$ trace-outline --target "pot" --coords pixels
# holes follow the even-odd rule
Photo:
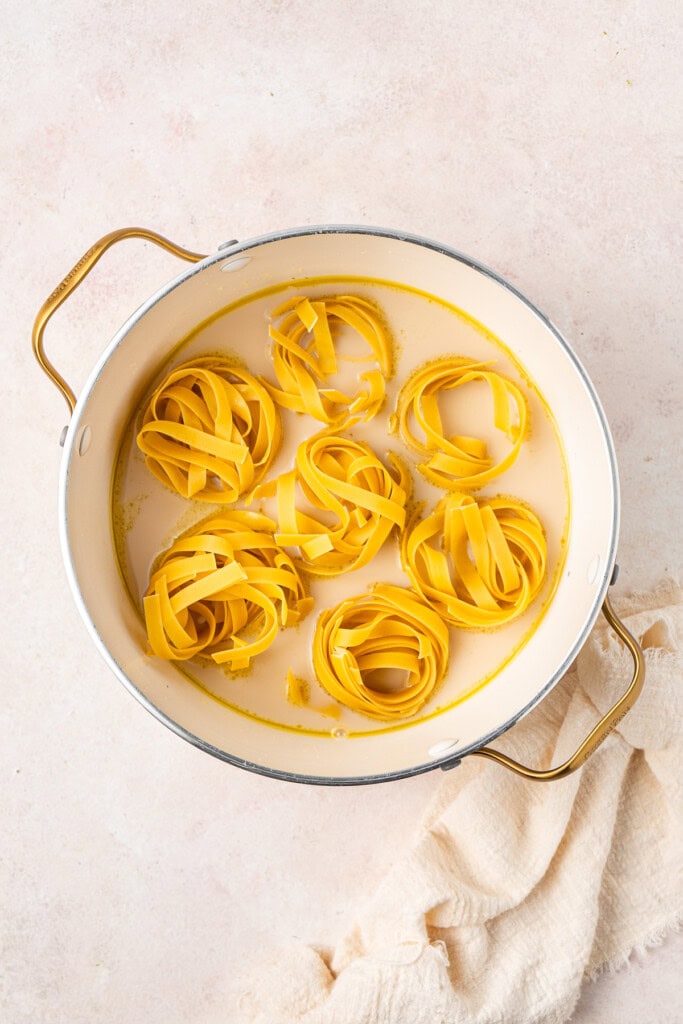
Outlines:
[[[66,572],[77,607],[94,641],[112,671],[144,707],[177,734],[212,755],[249,770],[292,781],[345,784],[385,781],[458,764],[465,755],[484,756],[529,779],[559,779],[580,767],[632,706],[642,687],[645,667],[639,646],[613,612],[606,593],[614,579],[619,512],[616,458],[605,416],[589,377],[560,333],[531,302],[491,270],[447,246],[413,235],[357,226],[326,226],[294,229],[226,245],[207,257],[192,253],[145,229],[133,228],[111,232],[86,253],[43,305],[34,325],[33,346],[38,362],[66,399],[72,417],[64,434],[59,493],[59,527]],[[386,280],[456,307],[499,339],[537,388],[552,412],[564,458],[571,511],[561,563],[542,617],[485,683],[462,697],[398,727],[349,731],[332,727],[304,729],[229,705],[171,663],[149,655],[143,620],[127,590],[112,526],[112,479],[121,458],[122,439],[163,366],[168,365],[180,340],[193,332],[195,338],[227,308],[286,282],[350,277],[360,280]],[[78,400],[44,353],[43,334],[48,320],[110,246],[126,237],[149,240],[192,264],[130,316],[103,352]],[[626,691],[566,762],[558,766],[534,768],[519,764],[487,744],[514,725],[550,692],[580,651],[601,610],[634,657],[634,672]]]

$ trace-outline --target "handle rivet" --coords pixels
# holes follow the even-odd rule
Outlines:
[[[62,428],[59,439],[59,446],[63,448],[65,443],[68,431],[68,424]]]
[[[600,555],[598,553],[591,561],[588,566],[587,573],[587,580],[590,586],[594,584],[598,577],[601,561]]]
[[[89,425],[86,425],[81,434],[78,446],[78,452],[82,457],[87,452],[91,444],[92,438],[92,431]]]
[[[242,256],[225,262],[220,265],[221,272],[235,272],[241,269],[251,262],[251,257],[247,256]]]
[[[428,750],[428,754],[433,757],[441,756],[455,750],[460,742],[458,739],[446,739],[433,744]]]

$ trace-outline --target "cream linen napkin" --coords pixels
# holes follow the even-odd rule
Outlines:
[[[681,649],[683,609],[681,590],[668,581],[646,596],[614,600],[616,610],[645,647],[647,670],[644,691],[633,709],[582,769],[560,782],[528,782],[485,760],[471,757],[445,776],[413,847],[394,865],[329,963],[310,947],[295,947],[258,966],[239,997],[239,1021],[261,1024],[558,1024],[570,1018],[584,978],[624,964],[633,950],[650,946],[681,921]],[[524,762],[539,766],[564,760],[631,678],[632,660],[604,622],[597,626],[569,673],[540,705],[496,745]]]

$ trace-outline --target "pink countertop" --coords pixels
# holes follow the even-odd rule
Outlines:
[[[0,351],[5,431],[0,493],[6,544],[3,594],[2,807],[0,1017],[8,1024],[118,1022],[217,1024],[240,1019],[227,999],[232,975],[245,960],[282,941],[333,948],[398,851],[409,842],[439,778],[437,773],[376,788],[322,789],[299,787],[251,775],[203,755],[161,727],[116,682],[88,638],[70,596],[59,552],[56,497],[65,402],[38,371],[30,351],[31,323],[42,301],[90,243],[113,228],[139,222],[199,251],[282,227],[331,222],[385,225],[439,239],[487,264],[531,297],[569,339],[596,385],[613,432],[621,475],[620,589],[641,589],[681,570],[681,483],[670,472],[680,453],[680,190],[674,167],[682,26],[674,3],[574,5],[536,0],[509,6],[491,2],[292,2],[101,3],[8,0],[0,91],[3,115],[2,204],[5,335]],[[48,327],[48,351],[77,392],[121,321],[178,269],[173,258],[129,241],[109,255]],[[622,972],[586,986],[574,1023],[680,1022],[679,939],[674,937]]]

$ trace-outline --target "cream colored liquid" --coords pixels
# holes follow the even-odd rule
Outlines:
[[[379,580],[407,587],[409,581],[401,569],[396,538],[392,537],[368,567],[333,578],[309,582],[316,608],[300,626],[281,631],[273,646],[255,659],[249,672],[238,677],[217,666],[188,662],[177,665],[178,671],[231,708],[277,727],[333,735],[367,734],[407,727],[458,703],[489,682],[534,633],[555,588],[564,561],[569,518],[569,499],[566,469],[557,429],[541,395],[508,350],[483,327],[439,299],[388,282],[347,279],[292,282],[229,307],[184,338],[150,386],[150,391],[171,365],[213,352],[234,358],[251,372],[274,381],[267,329],[271,311],[287,297],[304,293],[310,297],[347,293],[367,297],[383,308],[395,342],[395,377],[388,382],[385,408],[371,423],[355,426],[349,434],[370,444],[381,458],[390,450],[400,455],[410,467],[414,482],[414,499],[432,506],[444,493],[426,482],[415,467],[421,460],[388,431],[400,386],[414,370],[429,360],[454,355],[486,360],[520,386],[530,407],[530,433],[512,467],[477,494],[516,496],[531,505],[545,526],[548,548],[548,572],[543,591],[518,621],[486,633],[451,629],[451,653],[447,678],[422,711],[407,722],[387,725],[334,705],[339,718],[329,717],[331,700],[316,681],[309,652],[318,612],[349,597],[362,595]],[[135,416],[124,436],[113,482],[112,521],[121,571],[132,600],[140,611],[152,563],[174,538],[218,507],[202,502],[189,502],[163,487],[148,471],[134,441],[139,418]],[[492,405],[487,385],[474,382],[445,397],[441,404],[446,432],[483,437],[495,462],[509,451],[509,442],[492,426]],[[284,443],[268,478],[290,469],[298,443],[324,426],[313,419],[283,410]],[[309,702],[304,708],[286,700],[285,681],[288,669],[308,683]],[[343,384],[352,385],[358,364],[352,364]],[[251,505],[273,515],[272,501]]]

